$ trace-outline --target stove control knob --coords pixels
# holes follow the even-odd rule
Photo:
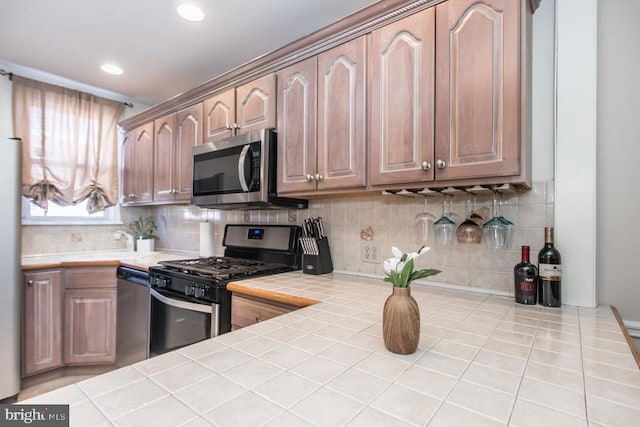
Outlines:
[[[160,277],[162,278],[158,278],[158,287],[161,288],[166,288],[170,283],[170,279],[168,278]]]
[[[205,288],[201,286],[199,286],[194,288],[194,294],[195,298],[200,298],[204,296],[206,292]]]
[[[184,294],[187,296],[193,295],[193,289],[194,285],[192,284],[186,284],[184,290]]]

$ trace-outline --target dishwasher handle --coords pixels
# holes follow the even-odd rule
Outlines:
[[[149,286],[149,275],[148,271],[140,270],[132,268],[120,266],[117,270],[117,278],[123,280],[131,282],[142,285]]]

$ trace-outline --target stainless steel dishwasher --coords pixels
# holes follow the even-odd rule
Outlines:
[[[117,308],[116,365],[122,367],[149,358],[149,323],[150,303],[149,272],[120,266],[117,271]]]

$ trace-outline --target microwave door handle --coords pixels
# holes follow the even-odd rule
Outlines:
[[[247,154],[250,149],[250,145],[245,145],[242,150],[239,158],[238,165],[238,174],[240,183],[243,191],[248,193],[249,188],[247,183],[245,179],[245,170],[244,166]]]

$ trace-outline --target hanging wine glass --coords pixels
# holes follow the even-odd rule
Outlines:
[[[486,247],[493,249],[504,249],[509,247],[511,240],[511,236],[513,227],[513,223],[507,220],[509,223],[505,222],[506,218],[502,219],[501,218],[498,210],[499,206],[498,202],[499,198],[499,193],[495,190],[493,190],[493,194],[492,207],[493,215],[482,227],[483,234],[482,238]]]
[[[466,208],[466,220],[459,225],[456,231],[457,241],[460,243],[480,243],[482,238],[482,228],[472,218],[472,211],[469,207],[472,195],[469,193],[467,193]]]
[[[452,197],[451,195],[445,194],[443,196],[443,212],[442,217],[437,220],[433,225],[436,244],[446,246],[452,245],[456,238],[455,231],[456,233],[456,224],[447,214],[447,206],[448,204],[447,197]]]
[[[418,227],[419,235],[422,240],[422,244],[426,244],[428,239],[429,230],[430,224],[433,224],[435,220],[435,216],[427,211],[427,200],[429,196],[424,196],[424,203],[423,212],[419,213],[415,218],[415,222]]]

